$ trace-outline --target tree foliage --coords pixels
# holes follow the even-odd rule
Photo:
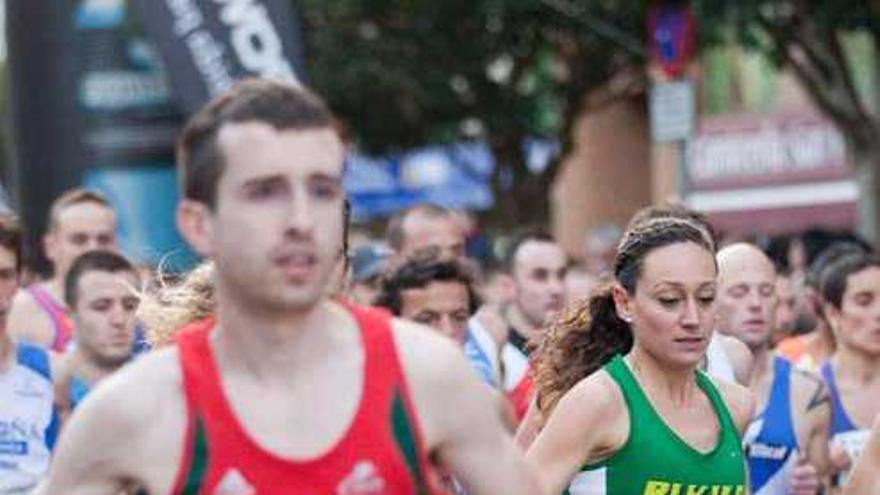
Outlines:
[[[538,176],[528,172],[521,145],[527,136],[558,136],[565,152],[571,148],[571,130],[578,115],[597,105],[644,89],[648,32],[645,19],[650,8],[661,4],[690,5],[698,21],[701,50],[720,43],[734,43],[765,54],[775,65],[793,71],[817,106],[840,128],[855,155],[880,169],[880,122],[864,95],[859,95],[853,80],[853,68],[840,37],[858,31],[870,35],[875,47],[880,47],[880,0],[695,0],[691,1],[605,0],[296,0],[305,25],[307,66],[313,83],[350,127],[353,139],[366,151],[379,153],[466,138],[485,139],[498,159],[493,185],[504,217],[509,224],[544,218],[547,212],[547,189],[557,171],[556,162]]]
[[[880,2],[860,0],[834,0],[816,1],[794,0],[746,0],[735,2],[720,0],[701,0],[703,17],[714,24],[730,26],[737,42],[748,49],[759,51],[779,67],[792,71],[818,108],[839,127],[856,153],[865,153],[877,146],[879,128],[875,109],[870,108],[869,99],[857,92],[851,58],[847,54],[843,38],[852,33],[861,32],[871,37],[874,47],[880,47]]]
[[[569,148],[570,129],[589,91],[605,84],[624,68],[641,64],[644,53],[641,40],[630,35],[642,19],[639,2],[593,2],[588,12],[577,2],[528,0],[317,0],[295,1],[305,25],[308,71],[311,81],[348,125],[355,142],[366,152],[382,153],[470,138],[486,140],[498,160],[492,183],[506,224],[546,219],[547,189],[558,168],[555,162],[537,176],[528,170],[523,149],[525,139],[538,136],[559,137],[564,149]]]
[[[722,0],[698,0],[704,18],[723,26],[732,26],[736,41],[746,48],[759,51],[778,66],[793,73],[815,105],[840,130],[846,141],[855,169],[860,196],[858,226],[861,234],[875,241],[880,240],[880,113],[880,88],[872,88],[873,94],[860,93],[855,82],[855,68],[844,40],[857,33],[869,39],[876,57],[880,52],[880,2],[872,0],[744,0],[733,2]],[[880,68],[875,64],[873,81],[876,87]]]

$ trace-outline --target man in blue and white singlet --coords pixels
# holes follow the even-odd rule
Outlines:
[[[21,256],[21,232],[16,219],[8,214],[0,217],[0,495],[27,494],[44,475],[48,467],[57,425],[57,418],[54,412],[50,357],[47,351],[34,345],[14,342],[7,331],[6,322],[13,296],[18,288]]]
[[[754,365],[748,386],[757,400],[756,415],[744,436],[752,493],[758,495],[817,494],[829,470],[828,429],[831,413],[827,390],[819,378],[794,369],[790,362],[774,354],[771,350],[775,309],[778,302],[775,290],[775,267],[760,249],[750,244],[741,243],[726,247],[718,253],[719,287],[717,330],[741,339],[754,355]]]

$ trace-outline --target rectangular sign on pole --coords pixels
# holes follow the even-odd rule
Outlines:
[[[652,139],[656,142],[667,142],[682,141],[687,139],[693,134],[695,115],[695,98],[693,85],[689,80],[683,79],[674,81],[654,83],[651,87],[649,95],[649,107]]]
[[[225,91],[237,80],[248,77],[264,77],[284,79],[296,82],[300,80],[302,72],[298,23],[289,0],[133,0],[132,4],[150,36],[159,47],[180,106],[186,113],[192,113],[213,96]]]

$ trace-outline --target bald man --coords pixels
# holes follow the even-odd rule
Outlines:
[[[875,419],[873,428],[868,441],[863,450],[853,469],[850,480],[843,492],[844,495],[880,495],[880,414]]]
[[[740,243],[723,248],[717,255],[719,270],[718,320],[717,329],[722,333],[738,338],[749,347],[754,357],[754,364],[748,386],[755,396],[758,412],[745,435],[750,473],[751,491],[754,495],[782,495],[786,494],[811,495],[818,493],[829,469],[828,448],[828,430],[831,412],[828,394],[822,382],[816,377],[794,369],[790,362],[774,354],[771,348],[774,326],[774,317],[778,299],[775,291],[776,274],[774,265],[760,249],[750,244]]]

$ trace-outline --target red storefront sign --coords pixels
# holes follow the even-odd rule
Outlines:
[[[707,213],[719,229],[735,234],[792,232],[814,226],[850,228],[855,222],[857,191],[847,164],[845,143],[841,135],[830,123],[814,114],[764,116],[742,115],[702,118],[697,134],[688,145],[687,200],[690,205]]]

